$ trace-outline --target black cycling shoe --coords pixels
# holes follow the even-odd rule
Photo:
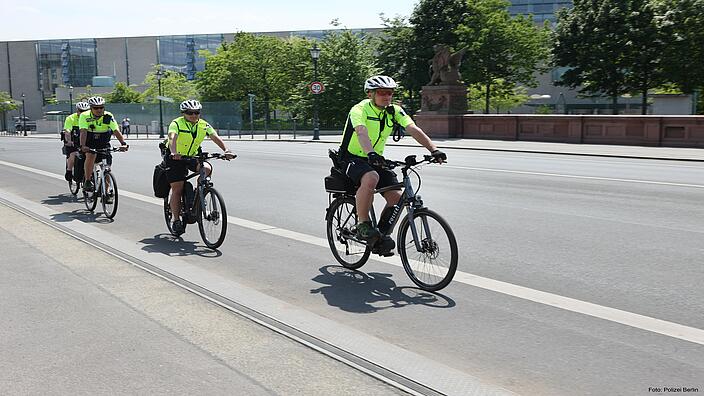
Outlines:
[[[377,241],[382,236],[378,229],[373,227],[370,221],[365,221],[357,224],[356,230],[356,234],[358,238],[363,240],[369,243],[373,243]]]
[[[177,220],[173,222],[172,227],[173,234],[176,236],[180,236],[181,235],[185,232],[185,228],[181,220]]]
[[[89,192],[93,192],[95,187],[94,186],[92,179],[90,180],[85,181],[84,186],[84,190],[85,190]]]
[[[73,179],[72,171],[67,170],[65,173],[65,179],[67,182],[71,182]]]
[[[385,234],[372,248],[372,253],[380,255],[386,257],[392,256],[394,255],[393,251],[396,245],[393,239],[389,236]]]

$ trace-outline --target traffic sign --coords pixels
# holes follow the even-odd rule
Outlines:
[[[323,92],[325,88],[324,89],[324,85],[320,82],[319,82],[315,81],[317,82],[312,82],[310,85],[310,91],[314,94],[319,94]]]

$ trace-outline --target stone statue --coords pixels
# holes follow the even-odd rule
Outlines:
[[[431,78],[428,85],[462,85],[459,69],[463,55],[466,51],[466,47],[450,55],[450,48],[444,44],[437,44],[433,46],[435,54],[431,61],[429,61],[430,67]]]

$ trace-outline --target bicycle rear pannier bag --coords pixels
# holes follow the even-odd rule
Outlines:
[[[84,177],[84,169],[85,157],[82,155],[77,155],[74,161],[73,178],[75,182],[82,182]]]
[[[164,198],[168,196],[170,188],[170,184],[168,182],[166,172],[166,168],[163,163],[159,163],[161,164],[156,165],[154,170],[153,177],[153,188],[155,197]]]
[[[341,170],[335,167],[331,167],[331,174],[325,178],[325,188],[327,192],[336,193],[345,193],[345,192],[355,194],[355,187],[351,179],[344,174]]]

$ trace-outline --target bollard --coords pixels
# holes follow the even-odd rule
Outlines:
[[[231,125],[229,121],[227,125],[228,133],[228,138],[229,140],[231,136],[231,132],[230,127]]]

